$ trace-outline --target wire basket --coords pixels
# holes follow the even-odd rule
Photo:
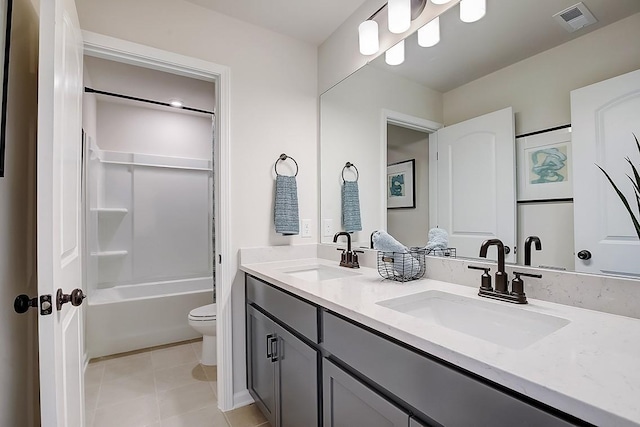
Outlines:
[[[383,252],[379,251],[377,255],[377,268],[380,275],[385,279],[403,282],[419,279],[424,276],[426,270],[425,265],[425,256],[427,252],[423,249],[411,249],[408,253],[390,252]]]
[[[447,248],[443,249],[437,249],[427,250],[426,255],[441,257],[445,257],[456,258],[456,248]]]

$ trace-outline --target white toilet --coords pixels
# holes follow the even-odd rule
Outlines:
[[[188,318],[190,326],[203,335],[203,344],[201,360],[201,364],[206,365],[217,365],[216,340],[216,303],[194,308],[189,314]]]

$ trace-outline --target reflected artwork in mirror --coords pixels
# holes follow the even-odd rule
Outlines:
[[[12,0],[0,0],[0,54],[2,54],[3,62],[0,67],[0,82],[2,82],[0,97],[1,102],[0,109],[0,177],[4,177],[5,171],[5,155],[6,135],[7,107],[7,98],[9,71],[10,43],[12,8]]]
[[[632,265],[640,245],[619,198],[594,164],[604,161],[597,150],[595,159],[585,161],[583,151],[576,151],[576,141],[588,140],[590,126],[602,128],[609,139],[622,140],[633,132],[640,133],[640,124],[622,120],[621,104],[612,101],[597,110],[602,117],[600,124],[571,123],[581,114],[572,106],[574,92],[640,70],[640,7],[640,2],[629,0],[584,0],[598,22],[570,33],[551,17],[576,2],[568,0],[528,0],[515,3],[509,0],[487,0],[487,16],[471,25],[459,21],[457,5],[440,16],[441,43],[429,48],[419,47],[416,33],[405,38],[405,62],[397,66],[386,65],[382,54],[320,96],[321,221],[340,218],[339,170],[347,159],[359,164],[362,231],[352,234],[357,246],[368,247],[369,236],[373,230],[386,229],[407,246],[425,246],[429,228],[436,227],[447,217],[450,243],[463,234],[511,241],[512,251],[506,262],[524,264],[524,241],[530,236],[540,237],[543,250],[531,252],[531,266],[601,274],[640,275]],[[476,151],[476,155],[457,165],[454,161],[464,146],[451,145],[445,158],[452,168],[443,174],[441,132],[509,107],[513,110],[510,160],[492,158],[494,140],[485,132],[484,148],[471,145]],[[387,209],[387,165],[415,159],[415,209]],[[494,179],[500,181],[499,172],[512,171],[511,186],[490,190],[469,172],[475,170],[496,171]],[[464,209],[444,205],[442,198],[442,179],[449,179],[450,187],[468,195]],[[585,210],[598,211],[599,217],[590,219],[591,228],[600,232],[600,243],[583,242]],[[493,193],[514,192],[509,207],[478,203]],[[390,139],[390,128],[418,131],[404,147]],[[507,236],[495,231],[505,208],[515,221],[515,229]],[[589,183],[591,197],[598,195],[597,209],[583,204],[586,176],[600,181]],[[634,146],[621,147],[607,153],[607,159],[635,156]],[[616,242],[633,250],[627,255],[612,255],[601,249]],[[479,246],[458,251],[458,257],[477,258]],[[619,258],[615,267],[597,266],[600,260]],[[401,216],[419,210],[422,223]],[[625,164],[609,163],[608,169],[623,172]],[[585,261],[576,254],[587,249],[593,256]],[[404,224],[405,230],[391,231],[395,224]],[[323,236],[322,243],[329,243],[330,236]],[[613,179],[624,181],[624,174]],[[491,173],[482,179],[491,181]]]

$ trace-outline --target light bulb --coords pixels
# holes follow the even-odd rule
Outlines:
[[[408,30],[411,24],[411,0],[389,0],[387,5],[388,9],[388,27],[390,32],[397,34],[403,33]]]
[[[376,21],[368,20],[361,23],[358,28],[359,32],[359,47],[361,55],[371,55],[377,53],[379,49],[378,29],[378,25]]]
[[[439,5],[448,3],[451,0],[431,0],[432,3],[435,4]]]
[[[460,0],[460,18],[463,22],[470,23],[475,22],[479,20],[486,15],[486,0]]]
[[[399,65],[403,63],[405,54],[404,53],[404,39],[392,47],[388,49],[385,53],[385,62],[389,65]]]
[[[418,44],[422,47],[431,47],[436,45],[440,40],[440,27],[439,16],[438,16],[418,30]]]

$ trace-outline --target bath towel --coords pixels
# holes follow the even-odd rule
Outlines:
[[[374,249],[383,252],[385,257],[393,257],[393,267],[396,274],[401,277],[410,278],[416,275],[420,270],[420,264],[418,260],[411,255],[409,249],[383,230],[379,230],[374,233],[372,237]]]
[[[431,228],[428,233],[428,243],[424,249],[430,251],[438,249],[444,249],[448,248],[448,234],[445,229],[437,228]]]
[[[284,235],[295,235],[299,234],[299,217],[298,206],[297,185],[295,176],[289,176],[277,175],[276,179],[275,200],[275,231]]]
[[[359,197],[358,181],[344,181],[342,188],[342,224],[345,231],[349,232],[362,231]]]

